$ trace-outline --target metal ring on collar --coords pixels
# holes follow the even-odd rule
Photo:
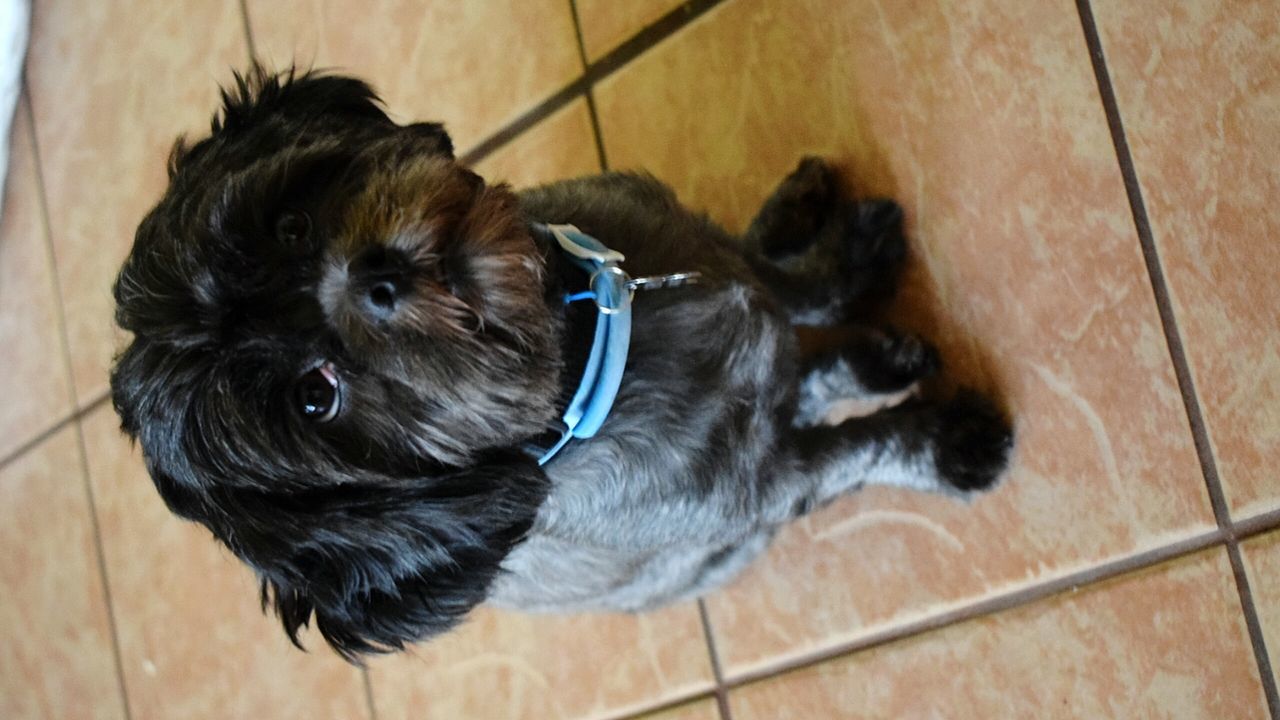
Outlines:
[[[607,315],[623,312],[628,308],[634,295],[634,289],[629,286],[630,276],[618,266],[610,264],[601,267],[591,274],[589,281],[589,285],[594,295],[594,301],[600,312]],[[606,279],[616,283],[617,296],[619,300],[616,306],[610,306],[602,303],[602,293],[597,290],[597,280]]]

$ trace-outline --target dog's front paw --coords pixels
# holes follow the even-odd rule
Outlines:
[[[941,367],[940,357],[936,349],[927,341],[916,335],[888,331],[870,344],[857,344],[843,350],[851,366],[859,368],[859,379],[867,390],[878,393],[896,393],[907,389],[917,382],[936,373]],[[862,357],[850,357],[857,354]]]
[[[1013,445],[1013,431],[1006,419],[989,399],[971,390],[961,389],[952,400],[938,407],[933,436],[934,458],[940,480],[954,489],[967,492],[989,489],[996,483],[1007,466]]]

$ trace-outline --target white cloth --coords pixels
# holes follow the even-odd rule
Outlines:
[[[0,0],[0,203],[4,198],[4,187],[9,165],[9,151],[13,118],[22,85],[22,71],[29,33],[30,7],[29,0]],[[0,212],[4,206],[0,204]]]

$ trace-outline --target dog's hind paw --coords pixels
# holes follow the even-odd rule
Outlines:
[[[964,492],[985,490],[994,486],[1008,465],[1014,439],[1012,428],[1006,419],[989,399],[971,390],[961,389],[952,400],[939,407],[934,430],[934,458],[939,478],[951,488]]]
[[[809,156],[803,158],[797,167],[779,186],[763,208],[757,224],[762,230],[760,241],[761,249],[767,257],[777,259],[809,250],[817,235],[832,213],[840,204],[840,190],[836,170],[822,158]]]
[[[858,201],[846,201],[833,211],[823,228],[823,236],[817,244],[828,249],[829,258],[835,265],[841,295],[845,301],[863,304],[891,298],[896,292],[898,281],[907,259],[907,244],[904,232],[904,212],[895,201],[884,199],[869,199]]]
[[[847,218],[845,225],[844,258],[850,269],[866,269],[892,273],[900,267],[906,256],[906,242],[903,229],[904,215],[902,208],[897,202],[886,199],[870,199],[849,203],[845,211]]]

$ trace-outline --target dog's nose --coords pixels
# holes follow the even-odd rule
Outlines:
[[[362,309],[371,317],[382,320],[390,318],[396,311],[398,305],[407,293],[407,285],[404,279],[404,264],[393,252],[378,245],[363,251],[348,263],[351,290]]]

